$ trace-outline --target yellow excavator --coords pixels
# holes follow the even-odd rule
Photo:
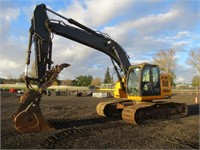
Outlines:
[[[133,124],[140,124],[153,119],[154,120],[176,118],[187,116],[188,108],[186,104],[163,101],[155,101],[171,97],[171,79],[169,74],[161,74],[158,66],[152,64],[144,63],[137,65],[131,65],[127,54],[124,49],[107,34],[95,31],[70,18],[67,18],[46,7],[44,4],[40,4],[35,8],[31,22],[29,43],[28,47],[25,74],[25,78],[27,90],[20,98],[20,108],[12,115],[14,126],[19,132],[30,132],[49,131],[53,129],[44,118],[39,106],[42,96],[49,86],[51,86],[60,72],[65,68],[71,66],[66,63],[52,67],[52,34],[58,35],[85,45],[104,53],[109,56],[117,74],[118,80],[115,86],[114,96],[115,100],[104,102],[99,103],[96,108],[97,113],[102,116],[121,116],[125,122]],[[36,71],[36,77],[34,78],[28,76],[28,67],[30,63],[31,50],[33,42],[34,44]],[[53,19],[49,19],[48,13],[52,13],[65,20],[65,22],[60,20]],[[31,85],[33,81],[37,83],[38,87],[37,89],[33,89]]]

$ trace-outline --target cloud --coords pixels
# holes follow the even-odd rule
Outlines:
[[[179,51],[183,50],[183,48],[192,43],[190,42],[192,41],[180,41],[176,42],[172,42],[171,47],[171,48],[177,50],[175,51]]]
[[[66,60],[70,62],[80,62],[86,60],[94,51],[90,50],[92,49],[88,47],[79,43],[77,43],[71,40],[58,36],[55,35],[53,41],[53,59],[59,63],[60,63]]]
[[[170,25],[172,28],[172,24],[168,24],[175,20],[175,17],[176,19],[178,15],[178,11],[176,10],[170,10],[169,12],[161,14],[151,15],[137,20],[132,23],[133,27],[137,29],[136,30],[142,34],[148,34],[157,32],[164,29],[170,28]]]
[[[87,26],[94,27],[96,28],[106,23],[114,18],[118,16],[123,15],[123,12],[134,2],[130,0],[122,1],[116,1],[113,3],[114,1],[110,0],[104,1],[106,0],[92,1],[93,0],[85,1],[81,1],[83,2],[77,1],[76,0],[72,2],[72,4],[65,9],[60,10],[57,12],[69,18],[72,18],[83,24]],[[77,12],[78,9],[78,14]]]
[[[179,38],[177,39],[187,37],[191,35],[191,32],[187,31],[181,31],[179,32],[178,32],[176,36],[173,38]]]
[[[88,74],[92,74],[94,78],[95,77],[99,77],[99,76],[108,66],[112,67],[111,64],[110,58],[105,54],[81,44],[65,38],[58,36],[55,35],[53,41],[53,58],[54,64],[60,64],[64,62],[71,64],[71,66],[61,72],[63,73],[60,74],[60,78],[64,79],[68,78],[72,79],[79,75]],[[97,66],[99,70],[97,72]],[[99,64],[101,65],[97,65],[98,64]]]
[[[23,71],[22,67],[23,67],[21,63],[16,63],[16,61],[8,59],[2,58],[1,56],[0,72],[1,70],[0,75],[0,77],[7,78],[8,75],[14,77],[15,75],[16,74],[12,74],[14,73],[10,71],[13,70],[14,70],[15,73],[15,70],[21,70],[21,74]],[[19,74],[17,75],[18,77],[19,75]]]
[[[197,72],[192,68],[188,68],[190,67],[185,66],[182,64],[178,64],[176,68],[175,74],[176,72],[176,77],[175,81],[178,83],[178,82],[187,83],[191,83],[192,79],[196,74],[197,76]]]
[[[151,62],[153,55],[161,49],[168,49],[173,48],[180,53],[179,58],[182,59],[182,50],[186,54],[186,49],[193,47],[198,46],[200,37],[197,33],[198,29],[197,29],[199,17],[200,14],[196,4],[192,4],[186,0],[169,2],[157,1],[134,1],[130,0],[122,1],[103,1],[81,1],[75,0],[58,7],[56,3],[47,2],[47,6],[66,17],[72,18],[85,25],[91,28],[99,30],[108,34],[123,47],[131,58],[130,61],[134,64],[144,62]],[[28,36],[24,34],[20,36],[10,32],[16,23],[21,25],[19,29],[22,32],[28,33],[28,28],[25,29],[22,24],[28,24],[20,19],[23,17],[27,19],[30,26],[30,19],[32,15],[34,7],[33,3],[28,3],[22,6],[18,5],[14,2],[10,3],[5,3],[1,10],[0,18],[1,20],[0,30],[1,58],[4,58],[8,64],[14,62],[16,63],[16,67],[9,65],[10,70],[5,70],[9,72],[9,71],[17,76],[21,73],[20,66],[23,66],[25,60],[26,50],[28,46]],[[72,65],[61,73],[60,78],[73,78],[79,75],[91,73],[94,77],[104,76],[107,66],[112,67],[109,57],[103,53],[100,52],[62,37],[55,35],[53,42],[53,61],[57,64],[67,62]],[[177,75],[183,78],[187,81],[191,79],[191,75],[181,71],[177,71]],[[177,68],[177,70],[181,70],[187,67],[183,65],[182,68]]]
[[[10,4],[5,1],[1,1],[3,2],[0,2],[0,24],[1,22],[0,27],[0,44],[4,43],[7,39],[10,28],[11,22],[17,19],[20,14],[20,9],[15,7],[13,6],[15,5],[8,5]]]
[[[15,6],[11,4],[11,5],[5,1],[1,1],[0,8],[1,8],[0,11],[1,12],[0,15],[0,19],[6,21],[11,22],[12,20],[16,20],[18,17],[20,13],[20,9],[15,7],[13,7]]]
[[[192,6],[183,0],[181,4],[179,0],[178,2],[173,4],[169,9],[161,13],[150,13],[145,16],[125,22],[123,22],[114,26],[105,27],[103,31],[107,33],[122,45],[130,56],[134,56],[135,59],[139,59],[139,57],[151,57],[157,52],[162,49],[173,49],[176,51],[184,51],[191,48],[195,42],[198,43],[198,36],[193,33],[193,29],[197,28],[198,21],[197,23],[199,12],[190,11],[192,8]],[[154,8],[150,8],[152,12]]]
[[[163,32],[163,30],[169,28],[168,30],[175,24],[171,22],[175,21],[178,17],[178,10],[170,10],[169,12],[161,14],[153,14],[140,18],[136,20],[132,20],[130,21],[124,22],[115,26],[105,28],[105,31],[110,32],[113,37],[116,38],[121,36],[122,35],[127,33],[131,30],[133,30],[132,33],[138,36],[138,35],[147,36],[150,34]],[[119,32],[114,32],[117,31]]]
[[[8,59],[1,58],[1,64],[2,68],[1,66],[2,69],[4,65],[5,66],[4,69],[4,70],[15,69],[20,69],[18,68],[22,66],[21,65],[12,60],[8,60]]]
[[[180,77],[177,77],[176,82],[179,83],[185,82],[185,80],[182,76],[178,76]]]
[[[137,60],[133,60],[132,59],[131,64],[136,65],[137,64],[141,64],[145,62],[145,63],[149,63],[152,64],[153,63],[153,59],[139,59]]]
[[[83,45],[61,37],[55,35],[54,39],[53,40],[53,58],[55,61],[55,63],[60,63],[64,61],[71,63],[72,65],[69,69],[68,77],[69,76],[74,76],[74,74],[81,74],[84,72],[92,73],[94,76],[98,77],[98,73],[95,70],[94,64],[102,64],[102,66],[105,66],[104,68],[100,68],[100,73],[104,69],[106,70],[106,65],[107,67],[111,65],[110,59],[107,55],[103,54],[100,52],[88,47]],[[133,2],[128,0],[126,1],[116,1],[114,6],[112,1],[82,1],[84,2],[77,1],[73,1],[70,5],[63,9],[58,11],[57,12],[68,18],[69,17],[74,19],[88,27],[93,28],[97,28],[102,25],[103,25],[119,15],[122,15],[126,8],[130,7],[130,4]],[[78,11],[80,13],[77,13],[77,9]]]
[[[185,29],[190,29],[188,28],[193,27],[196,25],[199,13],[195,13],[188,11],[187,7],[184,4],[183,6],[181,5],[182,6],[172,8],[166,12],[162,13],[153,14],[149,14],[146,16],[120,24],[114,27],[112,27],[106,28],[111,30],[116,29],[120,29],[118,35],[121,33],[127,32],[131,30],[133,30],[139,34],[144,35],[155,34],[160,33],[158,34],[165,33],[168,31],[177,31]],[[186,33],[182,32],[182,33],[181,32],[178,34],[186,34]],[[187,31],[187,32],[188,35],[189,31]]]
[[[8,5],[10,4],[5,1],[3,1],[1,2],[0,17],[0,24],[1,22],[0,31],[0,46],[1,44],[0,55],[1,63],[0,68],[1,74],[0,72],[1,77],[6,77],[7,75],[16,76],[18,77],[21,70],[21,74],[23,71],[22,67],[21,69],[24,60],[21,59],[23,55],[24,45],[20,43],[25,40],[23,36],[17,37],[11,36],[10,30],[13,22],[17,20],[21,13],[20,9],[14,5]]]

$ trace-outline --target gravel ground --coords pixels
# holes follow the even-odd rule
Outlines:
[[[65,148],[76,149],[105,149],[109,148],[114,149],[199,149],[199,104],[195,104],[195,95],[185,94],[184,95],[180,94],[175,95],[168,101],[183,102],[189,105],[189,113],[187,117],[177,119],[153,122],[148,124],[144,124],[139,126],[129,125],[125,123],[119,118],[105,118],[99,117],[96,113],[96,106],[99,102],[111,100],[113,98],[98,98],[86,97],[64,96],[43,96],[41,103],[41,109],[45,117],[57,130],[49,132],[31,133],[20,133],[15,130],[12,123],[11,116],[17,109],[19,105],[16,94],[1,92],[1,149],[35,149],[42,148],[61,149]],[[56,125],[55,119],[58,119],[61,123]]]

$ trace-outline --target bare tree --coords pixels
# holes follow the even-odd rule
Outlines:
[[[12,73],[10,73],[6,75],[6,78],[11,80],[15,78],[13,77]]]
[[[71,86],[72,82],[72,80],[68,79],[64,79],[66,80],[62,80],[61,85],[66,85]]]
[[[17,82],[22,83],[26,82],[25,81],[24,78],[25,72],[24,72],[20,74]]]
[[[100,78],[94,78],[92,81],[91,85],[94,86],[100,86],[101,84],[102,83]]]
[[[168,50],[162,50],[157,53],[156,54],[154,58],[154,63],[158,65],[159,65],[160,69],[165,73],[174,73],[175,69],[176,69],[177,59],[175,56],[175,51],[172,49]]]
[[[186,62],[187,62],[187,64],[196,69],[198,73],[199,76],[200,74],[200,48],[195,48],[197,49],[191,49],[189,53],[189,56]]]
[[[161,50],[157,53],[156,54],[154,58],[154,63],[158,65],[159,66],[161,71],[165,73],[169,73],[171,74],[172,84],[174,84],[174,79],[176,78],[175,71],[177,63],[177,58],[175,56],[175,51],[172,49],[168,49],[170,50]]]

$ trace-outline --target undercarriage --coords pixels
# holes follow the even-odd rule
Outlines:
[[[108,117],[116,117],[116,116],[120,117],[127,123],[137,125],[144,124],[153,121],[172,119],[178,118],[186,116],[188,112],[188,106],[184,103],[165,102],[161,101],[157,102],[139,102],[133,101],[126,99],[115,99],[115,100],[104,102],[99,103],[96,108],[97,113],[101,116]],[[14,127],[21,132],[31,132],[48,131],[55,130],[44,118],[40,109],[39,102],[42,94],[38,91],[29,90],[20,98],[21,105],[15,114],[13,114]]]
[[[184,103],[164,102],[163,101],[157,102],[135,102],[135,101],[120,99],[122,100],[117,99],[112,101],[104,102],[99,103],[96,108],[98,114],[102,116],[110,116],[108,117],[115,116],[121,116],[122,118],[126,123],[135,124],[135,125],[140,124],[146,123],[150,121],[160,120],[173,119],[183,117],[187,115],[188,113],[188,108],[186,104]]]

